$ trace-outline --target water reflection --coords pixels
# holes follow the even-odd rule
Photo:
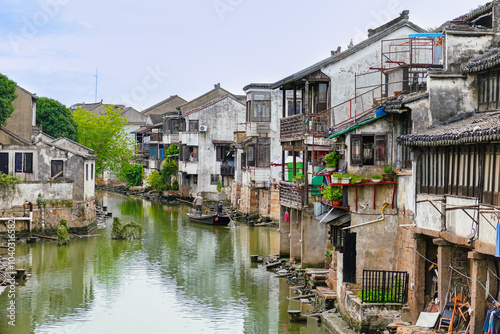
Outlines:
[[[283,299],[289,288],[283,279],[278,279],[261,267],[250,263],[250,254],[266,255],[279,253],[279,237],[276,229],[263,227],[253,229],[243,224],[236,228],[206,226],[187,222],[184,217],[189,207],[153,203],[140,199],[107,194],[108,210],[126,222],[133,220],[142,224],[144,233],[141,241],[110,240],[111,219],[107,222],[108,228],[97,232],[98,236],[73,240],[69,247],[57,247],[53,241],[34,244],[19,244],[16,251],[18,267],[28,268],[32,278],[16,289],[16,328],[8,327],[6,317],[0,321],[0,333],[133,333],[146,330],[167,333],[324,333],[316,324],[289,324],[288,319],[288,302]],[[5,293],[0,296],[0,309],[5,310],[9,301]]]

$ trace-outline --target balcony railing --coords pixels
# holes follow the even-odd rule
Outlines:
[[[280,119],[280,139],[283,141],[288,141],[303,140],[306,129],[305,122],[305,114],[299,114]]]
[[[235,170],[234,166],[226,165],[221,165],[221,175],[224,176],[234,176],[235,174]]]
[[[287,207],[301,210],[304,207],[306,192],[305,186],[298,186],[294,183],[281,181],[280,186],[279,194],[280,204]]]

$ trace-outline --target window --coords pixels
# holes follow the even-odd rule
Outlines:
[[[91,180],[93,180],[94,172],[94,165],[92,162],[91,167]]]
[[[220,145],[216,146],[216,161],[223,161],[230,160],[228,159],[232,156],[231,153],[230,146],[218,146]]]
[[[292,116],[295,114],[299,114],[301,113],[302,108],[302,104],[300,99],[297,99],[297,105],[296,103],[295,113],[294,112],[294,107],[293,100],[288,100],[288,116]]]
[[[51,178],[58,177],[63,177],[63,161],[61,160],[52,160],[51,163]]]
[[[7,174],[9,173],[9,153],[0,153],[0,172]]]
[[[330,234],[331,238],[330,242],[335,250],[341,253],[343,252],[344,248],[344,239],[345,231],[343,230],[343,226],[335,226],[331,225],[331,232]]]
[[[252,144],[247,146],[247,167],[269,167],[270,159],[270,138],[258,138],[257,144]]]
[[[271,97],[270,93],[266,92],[254,92],[249,96],[250,100],[247,103],[247,120],[250,122],[269,122],[271,119]]]
[[[242,170],[246,169],[247,165],[247,154],[248,153],[244,152],[242,153],[241,154],[241,163],[240,170]]]
[[[198,132],[199,127],[198,124],[198,120],[189,120],[189,132]]]
[[[351,135],[351,165],[384,165],[386,160],[386,135]]]
[[[444,194],[480,198],[481,203],[496,205],[500,205],[500,178],[497,171],[500,164],[500,144],[480,144],[478,145],[469,145],[442,147],[432,147],[425,150],[420,157],[418,161],[418,178],[417,189],[418,193],[424,193],[440,195]]]
[[[217,185],[217,184],[219,180],[219,175],[217,174],[211,174],[211,179],[210,184],[213,185]]]
[[[193,175],[193,184],[195,184],[195,186],[198,182],[198,175]]]
[[[15,155],[15,172],[33,173],[33,153],[28,153],[16,152]]]
[[[87,164],[85,165],[86,169],[85,167],[86,171],[86,181],[90,180],[89,179],[89,165]]]
[[[499,108],[500,92],[499,78],[500,74],[500,70],[491,71],[478,75],[478,93],[479,111],[497,110]]]

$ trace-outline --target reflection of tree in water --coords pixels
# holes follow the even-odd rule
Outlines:
[[[137,217],[141,217],[142,218],[144,214],[143,207],[143,203],[142,199],[138,199],[130,197],[128,197],[118,204],[119,210],[120,208],[121,215],[127,215]]]

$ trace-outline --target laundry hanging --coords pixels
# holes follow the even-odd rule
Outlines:
[[[290,220],[288,211],[287,209],[284,215],[284,222],[289,222]]]

